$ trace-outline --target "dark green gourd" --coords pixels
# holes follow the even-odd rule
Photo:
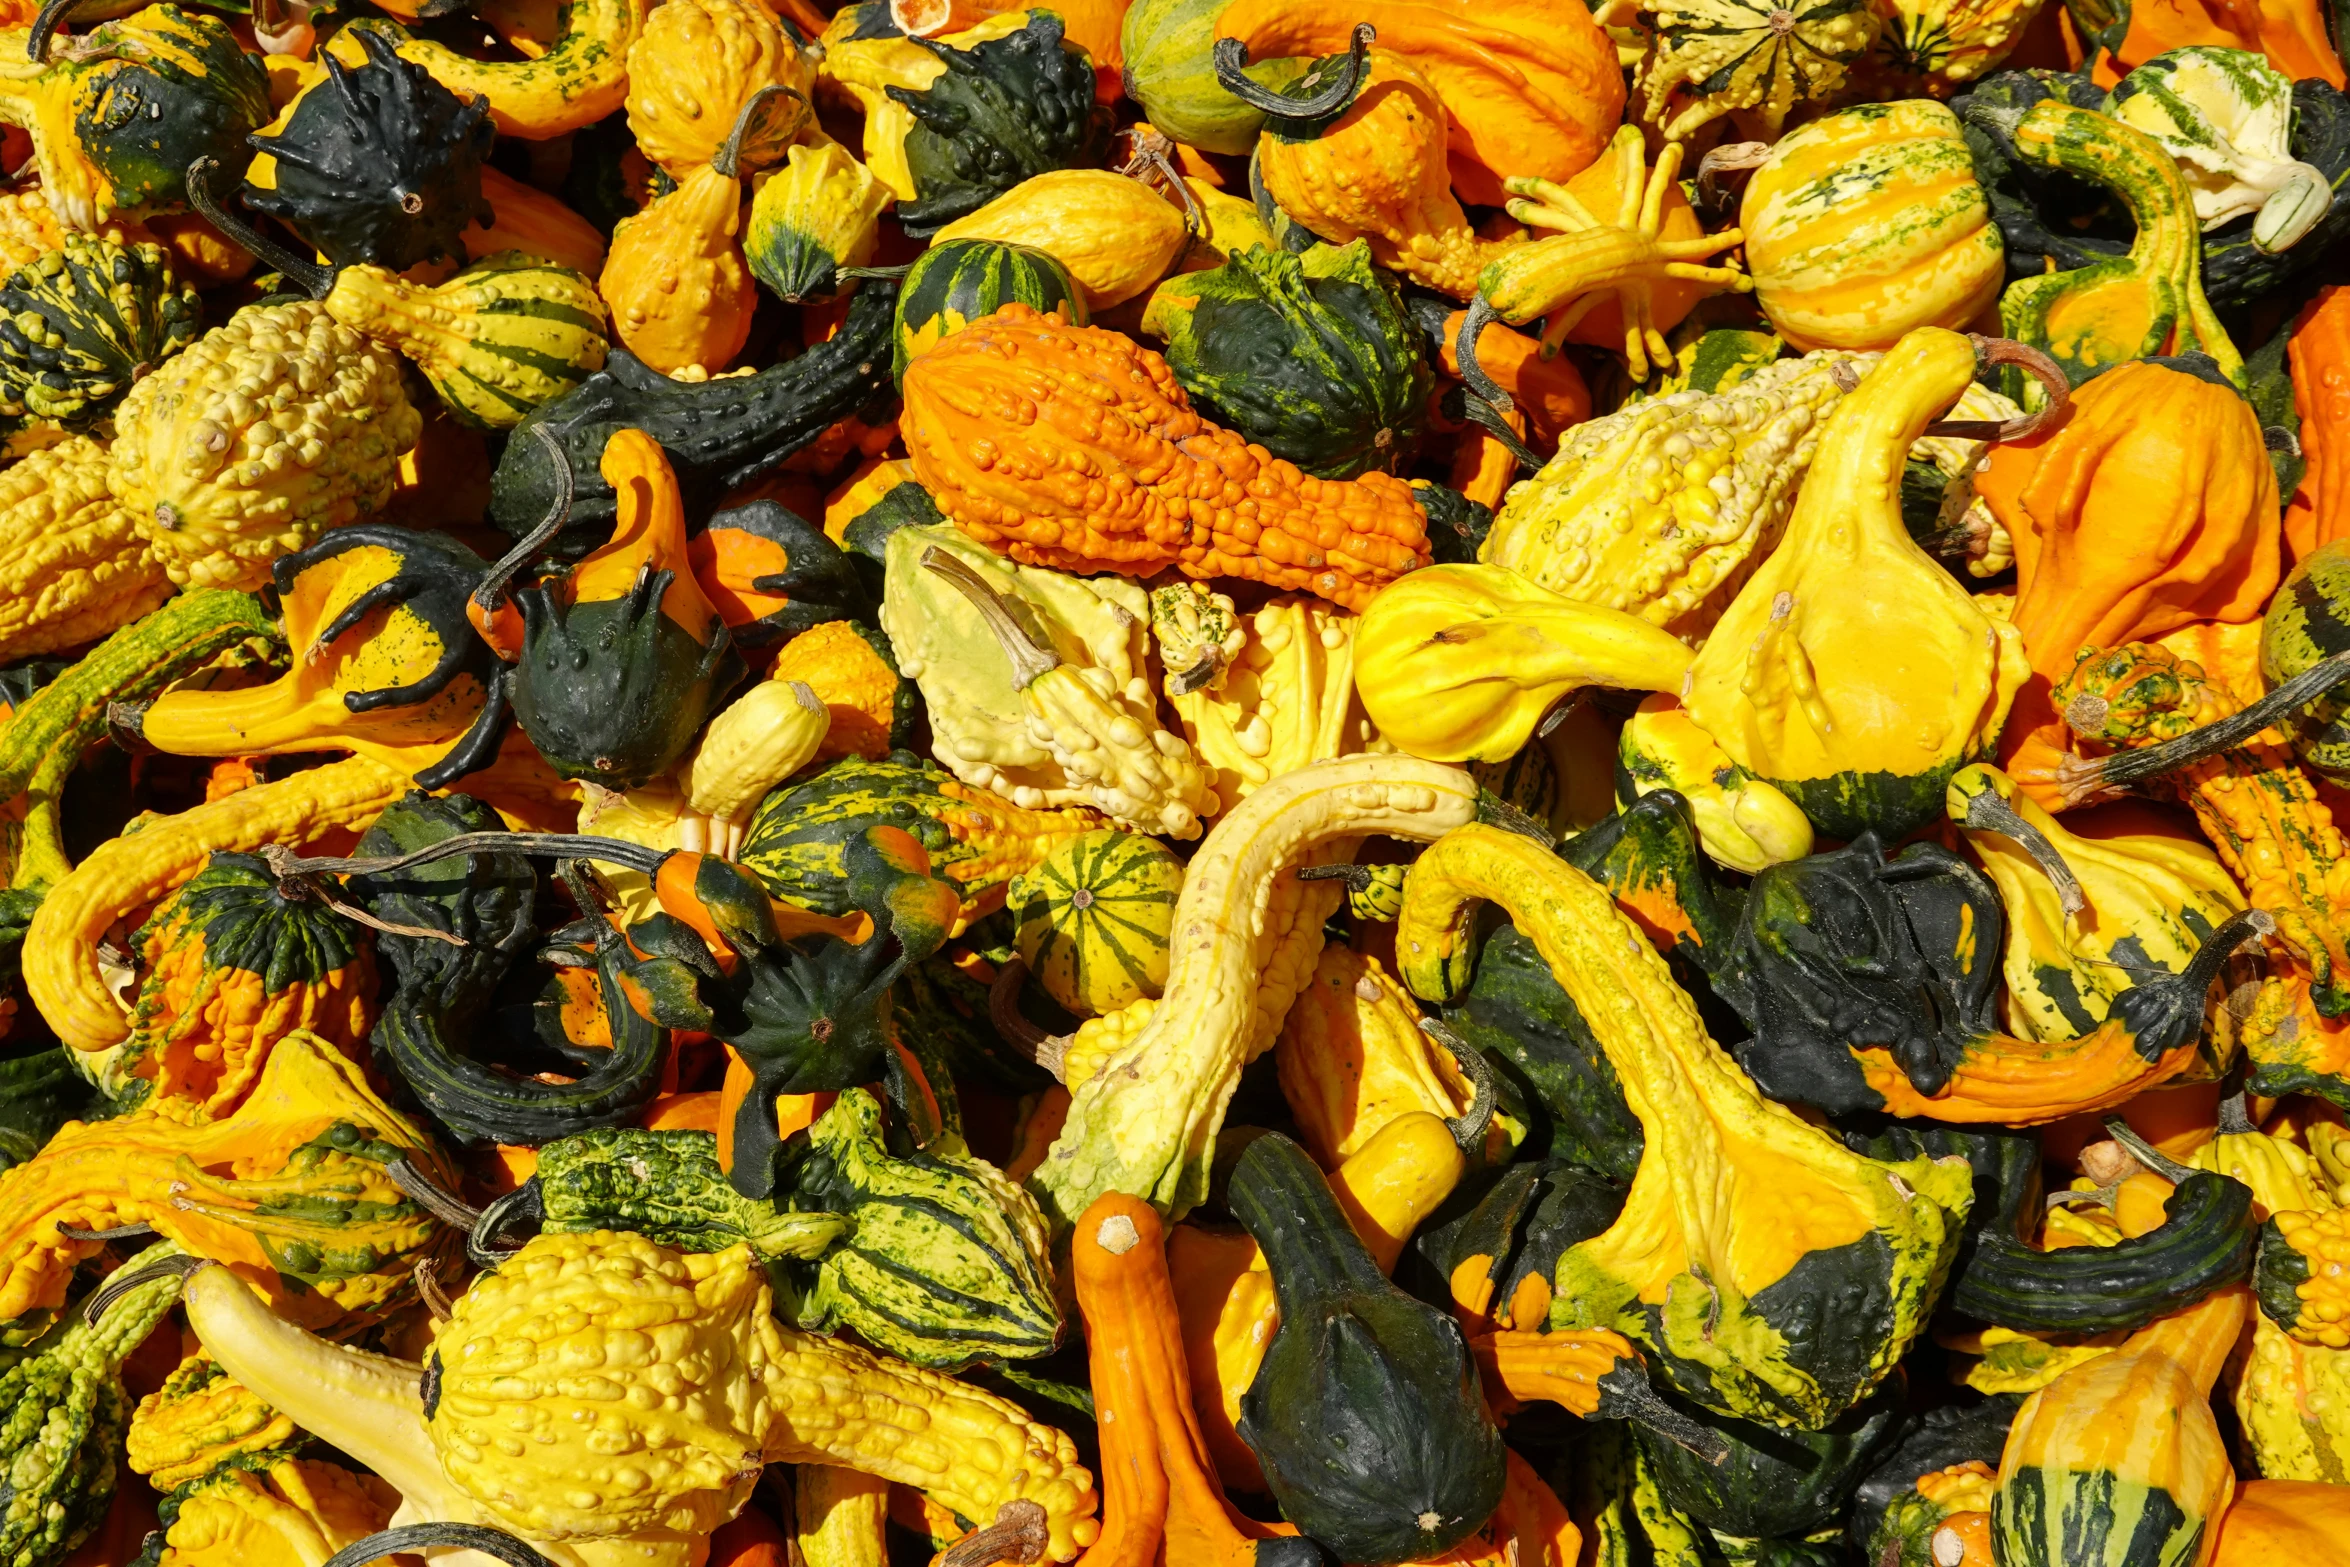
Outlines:
[[[62,248],[44,253],[14,272],[0,289],[0,414],[56,420],[69,429],[82,429],[109,415],[133,382],[194,341],[201,331],[201,303],[194,289],[176,280],[161,246],[150,242],[124,246],[95,236],[68,234]]]
[[[1350,1226],[1321,1172],[1294,1141],[1272,1132],[1252,1142],[1234,1166],[1227,1203],[1262,1249],[1279,1299],[1280,1323],[1252,1385],[1243,1396],[1237,1429],[1263,1468],[1268,1487],[1290,1522],[1340,1560],[1375,1567],[1440,1555],[1483,1525],[1501,1499],[1506,1451],[1483,1401],[1477,1371],[1461,1329],[1448,1314],[1405,1293],[1388,1280]]]
[[[1897,1371],[1878,1392],[1821,1430],[1777,1428],[1714,1413],[1659,1388],[1658,1395],[1679,1414],[1720,1440],[1728,1450],[1719,1460],[1695,1453],[1643,1424],[1631,1426],[1663,1499],[1682,1515],[1718,1533],[1741,1538],[1799,1538],[1839,1522],[1866,1471],[1897,1433],[1905,1405],[1906,1379]]]
[[[887,88],[889,96],[907,107],[915,120],[903,147],[918,198],[899,204],[895,213],[907,233],[922,239],[1031,177],[1054,170],[1098,165],[1109,135],[1109,114],[1096,104],[1093,65],[1083,51],[1065,42],[1063,22],[1054,12],[1039,9],[1021,29],[965,50],[921,39],[946,70],[925,89]]]

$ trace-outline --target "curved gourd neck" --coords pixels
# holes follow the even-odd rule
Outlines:
[[[1958,401],[1977,371],[1975,348],[1963,334],[1927,327],[1905,335],[1831,415],[1781,548],[1799,560],[1812,560],[1824,554],[1856,556],[1870,548],[1908,543],[1899,508],[1900,483],[1911,447],[1936,418]]]

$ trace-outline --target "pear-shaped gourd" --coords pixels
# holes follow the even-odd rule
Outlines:
[[[1872,828],[1890,842],[1939,815],[1950,776],[1989,749],[2029,668],[2019,635],[1978,608],[1966,591],[1910,538],[1901,521],[1900,488],[1909,446],[1962,394],[1976,373],[1977,345],[1956,332],[1926,327],[1905,335],[1832,416],[1780,546],[1743,588],[1692,665],[1683,706],[1735,763],[1788,793],[1824,835],[1848,839]]]

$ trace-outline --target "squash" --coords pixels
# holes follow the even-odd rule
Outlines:
[[[1539,473],[1511,490],[1477,556],[1482,563],[1511,568],[1539,585],[1581,602],[1625,612],[1692,638],[1708,630],[1750,573],[1749,562],[1776,541],[1815,458],[1828,414],[1846,394],[1834,369],[1843,356],[1817,354],[1766,365],[1716,392],[1693,388],[1643,400],[1574,427]]]
[[[1942,99],[1995,69],[2025,40],[2043,8],[2036,0],[1882,0],[1878,8],[1885,21],[1874,51],[1854,72],[1867,95],[1874,98]]]
[[[118,502],[142,519],[155,552],[175,585],[254,589],[267,581],[270,562],[382,506],[390,495],[397,458],[417,440],[422,422],[401,386],[396,359],[332,320],[319,304],[250,305],[135,385],[118,406],[109,482]]]
[[[299,1031],[277,1040],[244,1102],[223,1118],[191,1126],[153,1106],[112,1120],[68,1124],[35,1158],[0,1175],[8,1219],[0,1235],[0,1320],[23,1326],[28,1314],[62,1308],[75,1266],[105,1244],[65,1234],[142,1223],[194,1254],[222,1261],[265,1308],[303,1324],[365,1326],[402,1302],[416,1261],[440,1254],[445,1236],[433,1217],[398,1188],[386,1168],[402,1158],[443,1182],[452,1178],[424,1134],[370,1090],[359,1068],[339,1048]]]
[[[482,190],[491,210],[489,219],[469,227],[460,237],[468,261],[484,261],[511,249],[590,278],[600,272],[605,255],[607,233],[555,197],[485,164],[482,173]]]
[[[1011,883],[1006,904],[1016,925],[1015,944],[1022,960],[1055,1001],[1079,1017],[1106,1015],[1144,997],[1157,1000],[1166,980],[1170,928],[1183,874],[1183,866],[1165,846],[1139,834],[1098,829],[1064,841]]]
[[[13,270],[0,288],[0,414],[57,421],[68,429],[85,429],[110,414],[134,381],[195,340],[200,330],[201,306],[195,290],[176,280],[161,246],[149,243],[128,247],[78,233],[26,266]]]
[[[1964,1567],[1989,1567],[1988,1504],[2000,1453],[2019,1399],[1996,1396],[1934,1407],[1904,1424],[1856,1488],[1844,1537],[1872,1562],[1887,1558],[1888,1541],[1901,1540],[1898,1567],[1930,1567],[1932,1537],[1946,1523],[1969,1534],[1973,1515],[1982,1513],[1983,1539],[1966,1541],[1975,1552]]]
[[[898,220],[913,237],[930,238],[1037,175],[1096,164],[1107,144],[1108,114],[1096,106],[1093,73],[1084,53],[1065,42],[1062,18],[1048,10],[1011,14],[1018,24],[1010,31],[961,45],[957,38],[907,40],[930,53],[944,69],[920,89],[892,84],[884,91],[912,117],[902,144],[912,195],[901,192]],[[868,164],[874,163],[868,128]]]
[[[1234,0],[1216,19],[1220,63],[1228,40],[1239,43],[1235,66],[1254,59],[1337,55],[1347,50],[1357,25],[1371,24],[1384,50],[1409,60],[1424,75],[1441,106],[1448,142],[1448,180],[1471,205],[1501,206],[1506,175],[1564,181],[1595,161],[1623,110],[1622,75],[1613,47],[1582,5],[1552,6],[1533,0],[1502,0],[1470,14],[1427,0],[1377,0],[1340,10],[1305,0]]]
[[[2324,1563],[2350,1521],[2350,1484],[2261,1479],[2241,1482],[2219,1524],[2216,1552],[2211,1559],[2212,1567],[2254,1567],[2263,1562],[2286,1560]]]
[[[1620,611],[1583,604],[1541,588],[1506,568],[1488,565],[1433,565],[1379,594],[1362,618],[1356,676],[1368,716],[1386,740],[1412,754],[1439,761],[1500,761],[1517,754],[1555,703],[1584,686],[1661,691],[1681,685],[1691,666],[1688,649],[1666,631]]]
[[[1665,199],[1682,162],[1681,144],[1669,141],[1652,170],[1643,171],[1642,132],[1629,125],[1618,131],[1608,153],[1617,169],[1615,211],[1591,211],[1570,187],[1521,176],[1509,180],[1511,217],[1533,229],[1560,231],[1496,254],[1484,267],[1454,345],[1466,385],[1500,407],[1508,403],[1475,363],[1475,344],[1489,318],[1519,325],[1544,317],[1543,345],[1552,351],[1595,306],[1611,298],[1617,307],[1618,334],[1633,382],[1673,359],[1653,305],[1657,285],[1673,281],[1707,290],[1751,291],[1754,281],[1733,267],[1698,264],[1744,238],[1737,228],[1676,238],[1664,235]]]
[[[1233,96],[1219,84],[1214,56],[1217,20],[1230,0],[1136,0],[1126,8],[1120,28],[1123,93],[1141,107],[1150,124],[1176,142],[1211,153],[1246,156],[1256,144],[1266,115]],[[1272,59],[1247,67],[1250,80],[1272,90],[1302,71],[1304,61]]]
[[[2005,279],[2003,243],[1954,114],[1928,98],[1848,109],[1815,120],[1779,140],[1746,186],[1738,215],[1758,302],[1778,334],[1797,348],[1889,349],[1908,331],[1924,326],[1964,329],[1993,303]]]
[[[2263,613],[2260,646],[2261,675],[2272,692],[2306,676],[2322,662],[2350,649],[2350,544],[2336,542],[2316,547],[2295,565]],[[2350,726],[2343,723],[2343,691],[2339,686],[2279,719],[2298,759],[2309,769],[2336,785],[2350,780]]]
[[[2289,499],[2284,537],[2289,558],[2296,563],[2327,543],[2350,536],[2350,433],[2350,375],[2344,375],[2339,361],[2346,323],[2350,323],[2350,290],[2337,285],[2322,288],[2296,318],[2287,348],[2305,468],[2298,492]]]
[[[1584,1418],[1594,1416],[1605,1401],[1610,1418],[1628,1401],[1616,1360],[1638,1361],[1628,1342],[1612,1332],[1546,1333],[1557,1262],[1568,1249],[1605,1231],[1621,1212],[1624,1192],[1613,1182],[1563,1161],[1547,1159],[1510,1165],[1479,1192],[1474,1185],[1435,1214],[1413,1239],[1407,1265],[1414,1291],[1447,1303],[1472,1338],[1482,1374],[1491,1380],[1487,1401],[1502,1418],[1517,1414],[1520,1401],[1548,1400]],[[1646,1379],[1636,1373],[1629,1380],[1644,1389]],[[1596,1369],[1582,1358],[1597,1353]],[[1638,1413],[1655,1414],[1653,1403]]]
[[[832,107],[862,111],[862,161],[900,203],[913,201],[918,193],[908,163],[907,142],[915,122],[906,102],[890,93],[892,88],[918,92],[939,80],[947,72],[939,48],[966,50],[1025,28],[1031,20],[1030,12],[1017,10],[990,15],[959,31],[932,38],[909,37],[878,0],[843,7],[817,35],[819,95]]]
[[[165,1501],[175,1511],[161,1545],[175,1567],[240,1567],[282,1560],[292,1567],[309,1554],[324,1560],[384,1528],[397,1507],[398,1493],[379,1480],[319,1459],[281,1458],[262,1467],[227,1469]]]
[[[394,40],[401,58],[420,66],[462,100],[487,99],[490,119],[500,135],[531,141],[550,140],[591,125],[624,106],[628,82],[626,64],[630,47],[645,27],[649,9],[643,0],[554,0],[549,37],[536,41],[536,52],[518,60],[482,61],[440,43],[414,37],[396,23],[372,19],[366,26]]]
[[[2275,591],[2279,571],[2276,484],[2263,455],[2260,421],[2232,390],[2164,365],[2136,361],[2116,367],[2079,389],[2066,424],[2052,433],[1994,448],[1975,486],[2010,536],[2017,562],[2017,590],[2011,617],[2032,663],[2032,678],[2019,694],[2000,747],[2010,772],[2044,807],[2058,804],[2056,792],[2039,774],[2053,763],[2064,734],[2051,694],[2083,648],[2148,641],[2195,621],[2250,621]]]
[[[894,294],[886,284],[868,281],[854,296],[838,333],[795,356],[747,376],[681,384],[622,350],[571,392],[534,409],[508,442],[492,479],[488,520],[518,539],[530,535],[568,494],[570,530],[554,547],[563,555],[576,555],[616,519],[616,490],[599,474],[601,456],[615,431],[635,428],[661,445],[692,509],[707,512],[728,491],[768,473],[839,421],[866,406],[886,387]],[[561,462],[529,430],[542,425],[559,440]]]
[[[866,266],[872,261],[879,238],[879,219],[895,199],[894,194],[844,148],[813,129],[804,129],[785,153],[785,162],[758,181],[744,226],[743,250],[752,275],[787,303],[829,298],[850,286],[842,271]]]
[[[1362,709],[1353,674],[1361,640],[1358,617],[1309,594],[1276,594],[1245,618],[1202,583],[1180,581],[1151,591],[1151,628],[1166,675],[1162,685],[1181,722],[1185,737],[1201,760],[1213,767],[1218,800],[1227,808],[1275,777],[1318,760],[1370,750],[1379,738]]]
[[[976,541],[1034,565],[1145,576],[1171,565],[1191,577],[1238,576],[1360,608],[1387,582],[1427,561],[1426,515],[1407,485],[1380,473],[1343,481],[1313,480],[1193,413],[1164,361],[1116,333],[1067,326],[1016,303],[915,359],[905,378],[902,428],[917,479],[939,507]],[[1073,456],[1133,480],[1138,506],[1113,518],[1019,476],[1047,473]],[[1246,523],[1229,506],[1189,520],[1186,538],[1174,536],[1171,506],[1189,507],[1189,476],[1209,466],[1222,473],[1222,485],[1258,485]],[[965,431],[988,430],[990,463],[977,466]]]
[[[1563,356],[1543,357],[1537,340],[1493,322],[1476,338],[1475,353],[1481,372],[1508,393],[1515,412],[1526,420],[1532,438],[1555,449],[1570,428],[1586,422],[1593,413],[1591,394],[1571,360]],[[1465,313],[1448,314],[1435,338],[1441,366],[1446,375],[1460,375],[1457,346]],[[1595,322],[1589,317],[1570,337],[1575,337]],[[1592,317],[1605,316],[1608,307],[1602,306]],[[1515,479],[1514,460],[1508,476]]]
[[[1343,947],[1326,946],[1284,1022],[1274,1051],[1281,1090],[1294,1115],[1303,1144],[1324,1169],[1335,1171],[1401,1115],[1423,1112],[1457,1124],[1476,1148],[1507,1141],[1475,1123],[1486,1113],[1473,1106],[1479,1096],[1448,1048],[1424,1033],[1418,1007],[1377,960]]]
[[[1481,824],[1456,829],[1420,855],[1409,875],[1396,939],[1405,981],[1421,997],[1446,1002],[1467,990],[1476,964],[1469,931],[1477,904],[1490,897],[1515,919],[1599,1040],[1644,1131],[1645,1147],[1622,1214],[1606,1232],[1569,1249],[1559,1263],[1549,1323],[1553,1331],[1609,1328],[1642,1344],[1653,1376],[1707,1410],[1770,1423],[1822,1427],[1871,1394],[1922,1328],[1971,1199],[1971,1175],[1961,1164],[1918,1158],[1883,1163],[1847,1151],[1792,1112],[1764,1098],[1710,1038],[1659,957],[1598,884],[1527,838]],[[1781,1221],[1788,1210],[1809,1216],[1800,1240]]]
[[[1727,869],[1753,874],[1809,855],[1815,842],[1810,820],[1788,795],[1737,765],[1708,734],[1691,721],[1676,699],[1659,692],[1646,697],[1621,729],[1616,760],[1621,803],[1628,807],[1658,791],[1674,792],[1683,801],[1706,857]]]
[[[1437,1554],[1465,1539],[1501,1501],[1503,1446],[1482,1401],[1478,1376],[1461,1329],[1447,1315],[1396,1290],[1349,1226],[1319,1171],[1298,1146],[1276,1132],[1253,1140],[1234,1168],[1228,1202],[1265,1254],[1279,1300],[1281,1324],[1242,1403],[1238,1432],[1263,1464],[1267,1482],[1285,1515],[1313,1539],[1353,1561],[1384,1564]],[[1362,1434],[1342,1444],[1328,1439],[1340,1431]]]
[[[1894,1441],[1904,1420],[1905,1379],[1898,1377],[1825,1429],[1791,1431],[1692,1411],[1685,1405],[1666,1405],[1718,1444],[1712,1454],[1696,1451],[1642,1424],[1630,1427],[1662,1500],[1685,1518],[1717,1534],[1746,1538],[1802,1538],[1835,1526],[1864,1473]]]
[[[1347,478],[1373,468],[1394,472],[1408,464],[1433,386],[1418,339],[1394,285],[1372,266],[1368,245],[1359,240],[1343,248],[1317,246],[1300,256],[1264,248],[1236,252],[1216,269],[1183,274],[1153,294],[1146,331],[1163,322],[1167,363],[1196,409],[1318,478]]]
[[[795,1533],[793,1543],[808,1567],[887,1567],[887,1528],[891,1487],[889,1483],[849,1468],[809,1463],[794,1470]]]
[[[1752,0],[1671,0],[1656,12],[1653,47],[1641,63],[1635,85],[1643,97],[1639,116],[1676,144],[1726,115],[1735,115],[1763,139],[1775,141],[1789,115],[1808,102],[1834,98],[1844,86],[1849,70],[1866,56],[1878,39],[1884,21],[1875,7],[1842,0],[1811,0],[1794,7],[1775,7]]]
[[[1175,266],[1193,237],[1187,210],[1139,179],[1104,170],[1079,168],[1038,173],[936,231],[934,245],[971,240],[1030,247],[1055,259],[1080,288],[1084,312],[1104,312],[1150,291]],[[1061,293],[1013,289],[995,301],[998,305],[1016,300],[1049,313]],[[1071,324],[1086,325],[1085,314],[1070,313]],[[971,319],[992,313],[981,309]]]
[[[1083,325],[1090,319],[1087,297],[1062,261],[1047,249],[982,237],[966,238],[941,235],[915,260],[899,291],[892,351],[892,375],[901,382],[911,360],[934,344],[1016,301],[1046,313],[1057,311],[1072,324]]]
[[[109,459],[104,446],[84,436],[29,455],[0,473],[0,571],[21,588],[0,605],[0,660],[11,661],[87,645],[141,620],[171,597],[172,586],[129,512],[116,504],[107,483]]]
[[[1870,829],[1895,838],[1938,816],[1948,778],[1991,746],[2029,669],[2015,628],[1988,616],[1908,538],[1896,502],[1900,466],[1911,444],[1972,379],[1977,355],[1967,339],[1935,327],[1910,332],[1830,418],[1815,464],[1777,550],[1746,582],[1691,665],[1682,706],[1737,764],[1778,787],[1828,836],[1850,838]],[[1887,733],[1865,715],[1894,710],[1935,715],[1931,723],[1907,734]]]
[[[1990,1512],[1998,1561],[2018,1567],[2121,1567],[2125,1563],[2199,1560],[2234,1491],[2235,1477],[2208,1404],[2211,1391],[2247,1319],[2250,1293],[2233,1287],[2141,1329],[2115,1351],[2073,1369],[2026,1401],[2008,1435]],[[2087,1531],[2077,1519],[2095,1520]]]
[[[1031,1184],[1049,1214],[1065,1222],[1106,1189],[1133,1190],[1166,1211],[1185,1212],[1204,1196],[1215,1130],[1245,1062],[1270,1046],[1320,947],[1320,924],[1337,905],[1340,889],[1286,875],[1298,862],[1325,863],[1330,840],[1381,832],[1426,840],[1474,817],[1474,787],[1464,772],[1408,758],[1365,756],[1320,763],[1274,779],[1224,814],[1191,858],[1176,909],[1174,945],[1165,992],[1150,1020],[1102,1069],[1076,1088],[1065,1128]]]
[[[915,686],[901,674],[888,638],[880,629],[852,620],[832,620],[813,627],[792,638],[776,655],[770,678],[805,685],[826,705],[830,721],[813,760],[828,763],[850,756],[873,763],[885,760],[909,740],[919,700]]]
[[[2204,45],[2169,50],[2131,71],[2107,94],[2105,113],[2151,136],[2172,154],[2189,186],[2198,222],[2206,232],[2240,216],[2253,215],[2253,245],[2270,254],[2285,251],[2310,234],[2333,205],[2332,182],[2326,171],[2293,158],[2290,141],[2294,81],[2257,52]]]
[[[459,233],[491,212],[482,196],[480,169],[497,134],[483,100],[457,96],[397,53],[382,33],[354,30],[365,63],[352,67],[331,48],[323,54],[324,75],[290,104],[267,133],[252,138],[258,156],[246,171],[245,204],[285,221],[334,266],[364,263],[395,272],[460,252]]]
[[[696,170],[716,161],[744,110],[756,95],[769,86],[787,87],[805,104],[813,92],[815,68],[772,13],[752,0],[689,0],[686,4],[656,6],[627,50],[627,125],[643,155],[675,181],[687,182]]]
[[[766,794],[813,759],[830,721],[830,711],[807,685],[769,680],[756,684],[713,717],[679,768],[689,810],[711,819],[714,830],[740,832]]]

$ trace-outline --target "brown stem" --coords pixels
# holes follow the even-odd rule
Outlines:
[[[1002,1563],[1030,1564],[1041,1560],[1049,1543],[1048,1516],[1042,1505],[1032,1500],[1018,1499],[1002,1504],[992,1525],[970,1532],[935,1559],[934,1567],[995,1567]]]
[[[2350,678],[2350,649],[2319,662],[2241,709],[2160,744],[2089,759],[2068,756],[2055,773],[2068,805],[2098,792],[2125,788],[2142,780],[2170,772],[2245,743]],[[2102,728],[2107,711],[2103,697],[2083,692],[2066,711],[2066,722],[2077,732],[2093,735]]]
[[[2022,817],[2006,799],[1988,789],[1969,799],[1964,825],[1970,829],[1993,832],[2011,839],[2028,853],[2055,887],[2063,913],[2071,917],[2087,906],[2081,885],[2058,849],[2041,830]]]
[[[1768,160],[1771,150],[1770,144],[1763,142],[1740,142],[1720,145],[1705,153],[1699,163],[1695,176],[1696,206],[1710,213],[1720,213],[1727,210],[1734,193],[1727,188],[1727,175],[1749,175]]]
[[[479,1212],[461,1201],[403,1155],[385,1167],[385,1174],[399,1190],[442,1222],[458,1230],[470,1232],[479,1221]]]
[[[1066,1053],[1073,1036],[1045,1034],[1019,1010],[1018,999],[1030,972],[1026,961],[1016,957],[1000,967],[989,991],[989,1019],[1001,1037],[1057,1080],[1062,1080]]]
[[[1013,687],[1020,691],[1061,664],[1059,658],[1048,648],[1044,647],[1012,616],[1001,595],[964,561],[934,545],[926,547],[920,561],[921,567],[950,583],[972,603],[1013,666]]]
[[[2004,421],[1966,420],[1941,420],[1927,425],[1925,436],[2004,442],[2022,440],[2058,423],[2069,410],[2070,384],[2062,369],[2044,351],[2014,340],[1969,333],[1980,370],[2009,365],[2022,369],[2040,383],[2048,397],[2041,410]]]

